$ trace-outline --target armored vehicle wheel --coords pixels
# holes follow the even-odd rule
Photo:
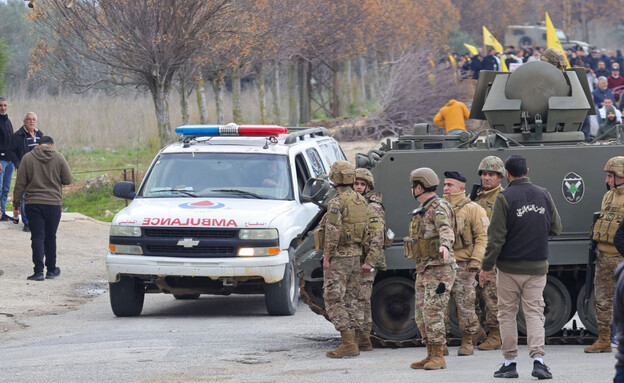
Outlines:
[[[568,322],[572,307],[572,303],[570,294],[563,283],[555,277],[548,275],[546,285],[543,292],[543,296],[545,305],[544,310],[545,322],[544,324],[545,336],[552,336],[562,329],[564,325]],[[521,306],[517,318],[518,330],[521,334],[526,335],[527,331],[526,323]]]
[[[299,278],[296,274],[294,263],[294,250],[290,247],[289,252],[290,261],[286,265],[283,279],[278,282],[265,285],[265,305],[270,316],[280,316],[295,315],[299,297]]]
[[[178,300],[194,300],[199,298],[200,296],[200,294],[173,294],[174,298]]]
[[[578,314],[582,323],[586,330],[598,336],[598,328],[596,316],[595,303],[595,298],[594,291],[592,291],[588,304],[587,311],[584,304],[585,296],[585,285],[583,285],[579,292],[577,300],[577,306]]]
[[[415,293],[413,280],[405,277],[391,277],[382,280],[374,285],[371,298],[372,326],[374,333],[384,339],[393,340],[404,340],[419,337],[419,333],[414,318]]]
[[[144,302],[145,291],[142,283],[139,279],[127,276],[122,276],[119,282],[115,283],[109,283],[109,294],[112,311],[117,317],[127,317],[138,316],[141,314]]]

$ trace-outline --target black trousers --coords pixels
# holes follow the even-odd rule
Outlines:
[[[31,238],[32,258],[34,265],[34,273],[43,272],[44,268],[44,255],[45,257],[45,266],[49,272],[56,270],[56,234],[59,224],[61,216],[61,205],[27,204],[25,206],[26,214],[29,218],[29,225],[31,232]]]

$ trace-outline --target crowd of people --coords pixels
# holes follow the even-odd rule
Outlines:
[[[0,221],[12,221],[17,224],[20,214],[23,225],[23,231],[31,233],[32,258],[34,265],[34,273],[26,279],[40,281],[46,279],[54,279],[60,275],[60,269],[56,264],[56,233],[61,217],[62,193],[62,185],[69,185],[72,181],[72,175],[64,156],[54,149],[54,139],[45,135],[37,127],[37,115],[32,112],[26,113],[21,127],[15,132],[8,114],[8,100],[0,96]],[[13,194],[13,213],[10,217],[6,211],[6,207],[14,170],[18,171]],[[44,277],[44,265],[47,271]]]

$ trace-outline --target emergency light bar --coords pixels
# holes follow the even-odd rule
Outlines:
[[[277,135],[287,133],[287,128],[274,125],[239,125],[232,123],[225,125],[187,125],[176,128],[175,131],[177,134],[181,134],[185,136],[264,136]]]

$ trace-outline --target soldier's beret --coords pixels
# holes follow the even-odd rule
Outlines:
[[[466,182],[466,178],[463,175],[456,171],[445,171],[444,174],[445,178],[448,178],[457,180],[461,182]]]

